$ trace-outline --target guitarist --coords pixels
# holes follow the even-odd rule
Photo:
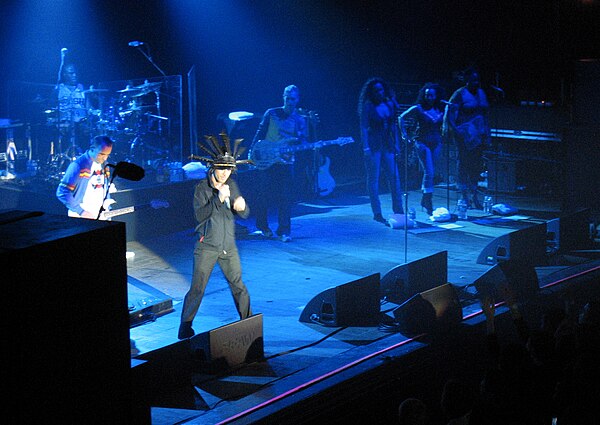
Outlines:
[[[293,200],[294,155],[282,156],[282,160],[264,170],[256,171],[256,178],[257,196],[260,200],[255,207],[257,233],[266,237],[273,237],[273,232],[268,225],[268,209],[272,208],[277,210],[278,224],[276,234],[282,242],[291,242],[291,208]],[[298,87],[294,85],[290,85],[284,88],[283,97],[283,106],[268,109],[264,114],[253,140],[252,147],[260,141],[278,142],[285,139],[298,143],[307,143],[307,127],[305,118],[299,114],[297,108],[300,98],[300,93]]]
[[[489,104],[485,93],[481,87],[479,74],[474,68],[468,68],[463,74],[464,86],[457,89],[450,98],[450,102],[446,107],[443,124],[443,134],[452,136],[456,145],[458,154],[458,181],[461,197],[468,205],[478,209],[483,209],[477,195],[477,184],[482,168],[482,158],[484,147],[490,146],[490,134],[488,120]]]
[[[108,169],[104,165],[112,151],[113,141],[107,136],[95,136],[87,151],[70,163],[56,191],[56,195],[69,211],[69,215],[92,219],[99,218],[104,199],[108,189]]]

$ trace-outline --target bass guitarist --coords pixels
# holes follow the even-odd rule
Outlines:
[[[255,215],[257,231],[254,233],[267,237],[273,237],[273,231],[269,228],[268,218],[269,209],[276,209],[278,219],[276,233],[279,239],[284,242],[291,242],[291,209],[293,201],[294,185],[294,154],[282,155],[280,160],[266,169],[256,171],[257,203],[256,201]],[[291,143],[307,143],[307,127],[305,118],[298,113],[297,108],[300,98],[298,86],[290,85],[283,90],[283,106],[268,109],[264,114],[256,132],[250,151],[249,157],[252,157],[252,148],[259,142],[269,142],[278,143],[285,140]]]

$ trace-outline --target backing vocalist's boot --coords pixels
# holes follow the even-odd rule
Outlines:
[[[478,197],[477,191],[473,191],[472,200],[472,204],[475,209],[483,210],[483,206],[479,200]]]
[[[421,206],[425,209],[428,215],[431,216],[433,212],[432,199],[432,193],[423,193],[422,196],[421,202]]]

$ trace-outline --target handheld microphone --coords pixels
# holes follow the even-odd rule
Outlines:
[[[138,47],[145,44],[144,42],[140,41],[131,41],[127,44],[131,47]]]

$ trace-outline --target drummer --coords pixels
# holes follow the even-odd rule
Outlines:
[[[75,148],[79,146],[86,146],[89,144],[87,139],[89,136],[86,132],[86,123],[88,107],[83,85],[79,82],[76,68],[73,63],[68,63],[63,66],[61,74],[61,79],[57,87],[56,97],[58,102],[58,119],[60,132],[62,136],[67,137],[69,145],[63,147],[71,146]],[[80,152],[74,152],[74,156]]]

